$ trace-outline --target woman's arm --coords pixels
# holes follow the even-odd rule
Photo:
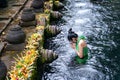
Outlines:
[[[79,45],[79,51],[76,50],[77,53],[80,58],[84,58],[83,51],[84,45],[86,44],[84,40],[82,40],[80,41],[78,47]]]
[[[83,48],[82,44],[79,44],[79,51],[77,51],[78,56],[81,58],[85,57],[83,55]]]

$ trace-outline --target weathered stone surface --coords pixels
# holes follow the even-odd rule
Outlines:
[[[25,43],[17,44],[9,44],[9,42],[6,46],[5,51],[20,51],[24,50],[25,46]]]
[[[16,3],[12,4],[12,6],[22,6],[24,4],[22,3]]]
[[[2,52],[5,46],[5,43],[1,42],[0,45],[0,58],[2,56]]]
[[[56,11],[51,11],[51,19],[58,19],[62,17],[62,14],[60,12]]]
[[[58,57],[58,56],[55,52],[51,51],[53,50],[43,49],[38,50],[40,51],[41,59],[43,61],[41,61],[43,64],[50,63],[57,59]]]
[[[0,15],[0,20],[8,20],[9,18],[8,14],[7,16],[5,15],[6,16]]]
[[[5,64],[0,60],[0,80],[5,80],[7,72],[7,68]]]
[[[36,8],[34,9],[38,9],[43,8],[44,4],[44,1],[42,0],[34,0],[31,5],[31,7]]]
[[[31,8],[27,8],[25,9],[24,9],[21,16],[21,20],[27,22],[36,20],[35,19],[35,14],[34,14],[32,9]]]
[[[42,8],[40,9],[34,9],[33,11],[36,13],[43,13],[44,11],[44,9]]]
[[[61,31],[59,28],[53,25],[50,25],[46,27],[45,30],[45,35],[44,33],[46,39],[47,38],[53,37],[60,33]]]
[[[20,21],[19,24],[22,28],[23,27],[36,26],[37,25],[37,21],[35,19],[34,21],[24,22],[25,21]]]
[[[64,7],[63,3],[56,1],[54,3],[54,10],[62,9]]]
[[[7,33],[6,37],[6,41],[12,44],[19,44],[25,42],[26,36],[26,34],[25,33],[19,25],[16,25],[13,29],[12,27],[8,33]]]

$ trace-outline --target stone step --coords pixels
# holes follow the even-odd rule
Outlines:
[[[25,3],[14,3],[16,4],[12,4],[12,6],[21,6]]]
[[[2,56],[2,52],[5,46],[5,43],[4,42],[0,42],[0,56]]]
[[[3,20],[7,20],[11,17],[9,16],[1,15],[0,17],[0,21]]]

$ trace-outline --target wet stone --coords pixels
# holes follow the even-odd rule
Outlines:
[[[5,64],[0,60],[0,80],[5,80],[5,79],[7,72],[7,68]]]
[[[4,48],[5,44],[4,43],[0,43],[0,57],[2,54],[2,52]]]

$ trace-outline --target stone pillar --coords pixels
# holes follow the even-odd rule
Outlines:
[[[16,27],[10,29],[6,36],[6,41],[9,43],[13,44],[17,44],[24,43],[25,42],[26,34],[25,33],[19,25],[14,26]]]
[[[22,27],[36,26],[37,24],[37,22],[35,18],[35,14],[31,8],[28,8],[24,9],[22,13],[21,18],[19,25]]]

